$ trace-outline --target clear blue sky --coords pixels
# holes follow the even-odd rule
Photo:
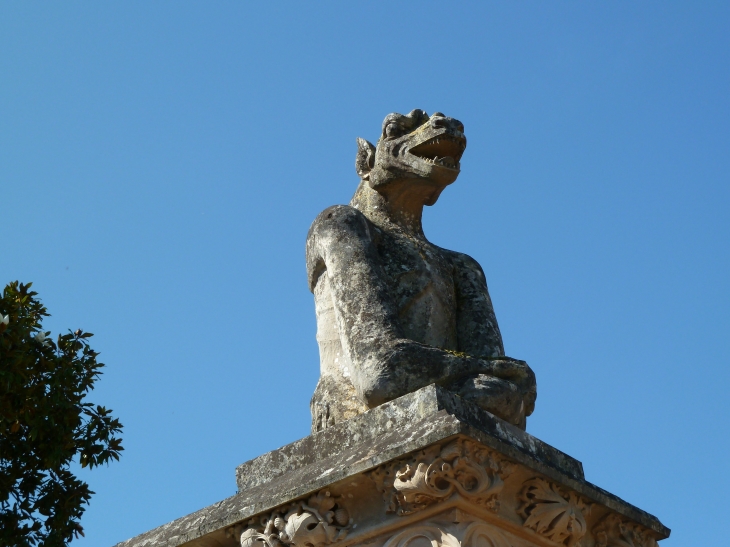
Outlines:
[[[304,242],[310,222],[325,206],[347,202],[355,188],[355,137],[376,140],[384,115],[418,108],[441,111],[464,122],[469,143],[459,179],[425,215],[426,234],[433,243],[471,254],[485,269],[508,355],[529,361],[538,376],[538,401],[527,431],[582,461],[589,480],[652,513],[674,530],[665,546],[724,544],[730,425],[728,406],[730,189],[730,5],[726,2],[289,2],[130,2],[2,3],[0,9],[0,281],[31,281],[53,315],[45,326],[55,333],[80,327],[90,331],[108,369],[90,400],[112,407],[125,426],[123,460],[83,475],[96,493],[82,523],[88,535],[73,546],[108,546],[234,494],[234,466],[309,433],[309,400],[319,375],[313,300],[305,285]]]

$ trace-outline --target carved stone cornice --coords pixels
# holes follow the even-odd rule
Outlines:
[[[241,547],[321,547],[345,538],[353,522],[343,504],[342,497],[334,497],[326,489],[309,498],[281,507],[258,519],[254,518],[244,524],[239,524],[228,529],[226,535],[240,542]]]
[[[587,531],[587,523],[584,515],[589,513],[592,505],[584,500],[576,493],[563,488],[542,478],[532,478],[525,482],[519,496],[521,504],[518,512],[524,519],[523,526],[531,529],[540,535],[558,544],[568,547],[580,547],[580,541]]]
[[[596,547],[657,547],[656,540],[649,530],[616,514],[609,514],[598,523],[593,529],[593,533],[596,543]]]
[[[402,516],[417,512],[435,503],[446,500],[457,494],[473,503],[484,506],[495,513],[499,508],[499,495],[504,485],[503,481],[512,471],[512,465],[492,451],[474,442],[462,439],[443,445],[435,445],[419,452],[407,460],[402,460],[382,466],[369,473],[387,504],[386,512]]]

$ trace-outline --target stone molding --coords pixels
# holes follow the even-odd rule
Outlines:
[[[539,539],[538,543],[502,528],[500,524],[476,517],[461,509],[455,508],[426,517],[422,521],[405,523],[407,520],[401,520],[404,524],[399,528],[366,540],[352,544],[352,547],[538,547],[545,547],[545,541]]]
[[[383,547],[387,541],[390,547],[452,547],[455,540],[471,547],[501,547],[504,542],[492,531],[465,539],[465,526],[478,520],[500,531],[511,547],[625,547],[653,547],[670,532],[658,519],[584,480],[581,463],[437,386],[429,386],[238,467],[238,494],[116,545],[120,547],[232,547],[242,544],[247,547]],[[456,540],[425,529],[421,536],[397,535],[427,525],[437,526]],[[462,513],[444,518],[446,512]]]
[[[225,535],[240,542],[241,547],[318,547],[327,545],[345,538],[349,529],[354,523],[344,505],[342,496],[335,497],[326,489],[304,501],[299,501],[282,507],[257,519],[252,519],[244,525],[240,524],[229,528]]]
[[[490,450],[474,442],[462,439],[458,439],[445,445],[436,445],[420,451],[407,460],[398,461],[384,465],[368,473],[387,504],[386,512],[395,513],[400,516],[412,514],[438,502],[444,501],[456,494],[471,502],[485,507],[494,512],[499,510],[499,495],[504,485],[504,480],[512,471],[513,465]]]
[[[226,536],[242,547],[321,547],[351,544],[357,547],[506,547],[545,545],[581,547],[581,543],[597,547],[658,547],[653,534],[646,528],[614,513],[601,517],[601,511],[588,523],[590,512],[596,505],[566,486],[540,476],[526,475],[523,467],[506,459],[493,450],[467,438],[459,437],[448,442],[435,444],[385,464],[361,475],[369,486],[360,481],[351,481],[332,490],[325,489],[226,529]],[[453,520],[443,519],[443,510],[454,511]],[[358,535],[347,537],[359,524]],[[418,512],[424,512],[422,520],[418,520]]]
[[[526,468],[505,458],[490,448],[463,436],[446,442],[435,444],[382,465],[359,476],[367,480],[350,481],[274,509],[260,516],[227,528],[226,536],[242,547],[325,547],[338,545],[360,547],[528,547],[538,545],[569,547],[658,547],[652,531],[615,513],[602,514],[601,505],[590,501],[569,487],[544,477],[526,473]],[[452,520],[443,518],[443,511],[453,511]],[[359,533],[348,536],[356,528]]]
[[[421,545],[423,544],[417,540],[421,539],[431,543],[431,547],[512,547],[513,543],[507,540],[505,536],[495,527],[482,522],[474,522],[464,526],[445,526],[439,523],[426,522],[426,523],[410,527],[395,534],[384,543],[382,547],[408,547],[411,543]]]

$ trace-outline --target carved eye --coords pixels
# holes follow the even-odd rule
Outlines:
[[[400,126],[396,122],[391,122],[386,125],[385,130],[385,134],[386,138],[393,138],[401,136],[402,130]]]

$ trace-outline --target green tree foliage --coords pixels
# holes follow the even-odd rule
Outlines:
[[[63,546],[83,532],[79,521],[93,492],[69,470],[72,462],[91,468],[119,458],[121,450],[121,424],[106,408],[87,402],[85,397],[92,390],[104,364],[97,361],[98,354],[87,343],[92,334],[80,330],[59,336],[55,342],[46,337],[49,333],[42,330],[42,319],[50,315],[28,285],[12,282],[5,287],[0,302],[0,546]]]

